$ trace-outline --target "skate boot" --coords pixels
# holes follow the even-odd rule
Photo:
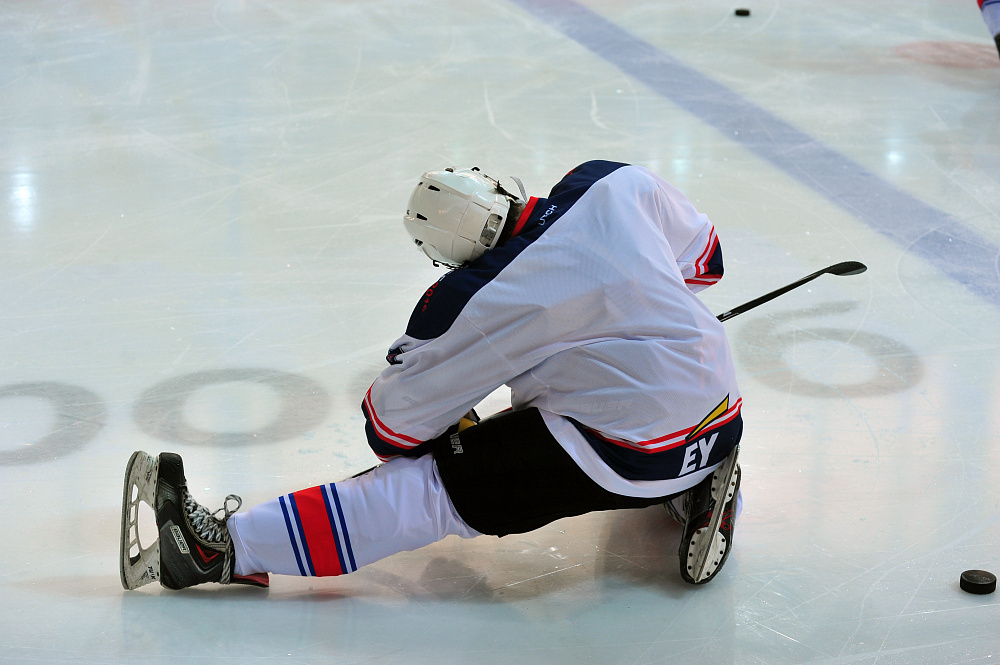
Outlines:
[[[667,512],[673,520],[683,526],[686,525],[686,516],[684,503],[686,498],[686,492],[675,496],[662,504]]]
[[[741,474],[737,460],[739,447],[737,446],[714,472],[686,493],[684,503],[685,528],[679,551],[681,576],[687,582],[694,584],[703,584],[714,578],[725,562],[731,550]]]
[[[122,515],[120,572],[123,588],[131,590],[157,580],[169,589],[180,589],[208,582],[245,584],[268,587],[268,575],[258,574],[244,577],[233,574],[234,548],[226,524],[228,517],[241,507],[241,499],[233,495],[227,496],[223,507],[213,513],[196,502],[188,492],[181,457],[173,453],[161,453],[157,458],[137,450],[132,456],[126,468]],[[140,502],[146,502],[154,510],[158,534],[157,542],[144,548],[138,537],[138,507]],[[229,501],[237,501],[235,509],[229,509]],[[215,515],[220,512],[225,513],[221,519]]]

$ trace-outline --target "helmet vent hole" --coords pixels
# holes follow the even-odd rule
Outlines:
[[[427,221],[428,219],[428,218],[418,213],[416,216],[418,220]]]
[[[441,191],[440,188],[437,187],[432,185],[428,185],[428,189],[432,191]]]

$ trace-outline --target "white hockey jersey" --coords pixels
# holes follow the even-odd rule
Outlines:
[[[553,436],[588,475],[608,491],[630,496],[663,496],[689,488],[714,468],[738,442],[742,431],[741,400],[724,328],[694,293],[719,280],[723,272],[721,251],[714,227],[682,193],[661,178],[640,166],[597,161],[574,168],[545,199],[531,198],[510,239],[467,266],[450,272],[428,289],[413,312],[404,335],[392,346],[387,367],[367,392],[363,405],[370,445],[381,459],[426,453],[428,445],[494,389],[509,385],[514,410],[537,406]]]

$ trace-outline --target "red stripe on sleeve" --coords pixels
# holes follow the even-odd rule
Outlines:
[[[374,426],[380,438],[387,443],[394,446],[408,448],[424,442],[413,437],[397,433],[390,428],[378,417],[371,400],[371,386],[366,394],[365,401]]]
[[[702,274],[707,268],[708,263],[715,251],[719,243],[718,236],[715,234],[714,229],[710,234],[709,242],[702,255],[697,260],[695,263],[698,275]]]

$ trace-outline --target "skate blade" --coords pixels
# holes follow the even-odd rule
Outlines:
[[[137,450],[131,457],[126,468],[123,493],[120,550],[120,567],[121,583],[126,590],[132,590],[158,580],[160,572],[160,552],[158,539],[148,547],[143,547],[138,535],[139,503],[144,502],[153,508],[154,503],[158,466],[158,458]]]
[[[714,504],[708,526],[694,532],[688,558],[692,561],[691,576],[695,584],[705,582],[718,568],[725,550],[725,538],[717,531],[725,514],[725,506],[735,492],[735,479],[739,447],[737,446],[713,475],[717,480],[713,483],[711,492]]]
[[[692,576],[695,584],[700,584],[709,579],[721,565],[726,551],[726,538],[717,530],[711,540],[710,545],[706,548],[707,554],[706,560],[699,571],[696,566]],[[703,541],[708,543],[707,528],[697,530],[694,538],[698,538],[704,536]]]

